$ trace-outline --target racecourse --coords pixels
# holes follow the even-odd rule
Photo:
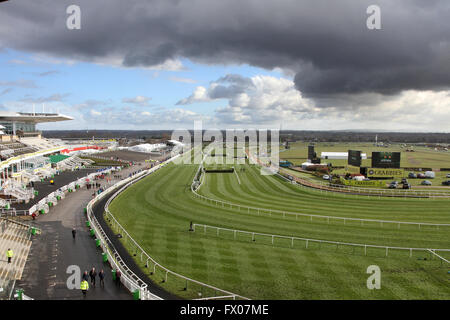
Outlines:
[[[414,252],[411,258],[407,252],[390,252],[387,258],[383,250],[373,249],[364,254],[361,250],[344,246],[322,245],[311,245],[306,249],[303,243],[296,243],[293,249],[284,240],[272,243],[261,238],[254,241],[244,236],[233,238],[232,233],[188,232],[190,222],[226,228],[284,236],[375,245],[441,249],[450,248],[449,228],[401,226],[364,223],[332,221],[277,215],[225,206],[199,199],[191,190],[192,181],[199,166],[170,164],[127,189],[110,204],[111,212],[147,253],[165,267],[196,280],[254,299],[449,299],[448,265],[424,252]],[[414,222],[449,223],[448,200],[373,198],[327,193],[295,186],[276,176],[261,176],[256,165],[235,165],[236,173],[206,173],[199,193],[210,198],[247,206],[321,215]],[[143,268],[156,283],[177,295],[188,298],[196,298],[209,295],[199,287],[190,286],[184,291],[185,283],[173,277],[162,283],[165,275],[160,272],[150,275],[152,268]],[[366,268],[371,265],[378,265],[382,272],[382,289],[368,290]]]

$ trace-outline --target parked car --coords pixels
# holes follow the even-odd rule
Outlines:
[[[405,189],[411,189],[411,185],[408,183],[404,183],[402,188]]]
[[[421,183],[421,185],[431,186],[433,184],[428,180],[423,180]]]
[[[425,174],[422,173],[418,173],[417,176],[417,178],[422,179],[426,178]]]
[[[407,184],[408,182],[409,181],[405,178],[402,178],[401,183],[403,184]]]
[[[330,176],[328,175],[323,175],[322,179],[323,178],[325,180],[329,180],[330,178]]]
[[[435,178],[435,172],[431,171],[426,171],[425,173],[425,177],[428,178],[432,179]]]
[[[446,178],[450,178],[450,174],[448,174],[447,173]]]
[[[442,185],[449,186],[450,186],[450,180],[445,180],[447,181],[443,181],[442,184]]]
[[[408,178],[417,178],[417,176],[414,172],[410,172],[409,171]]]
[[[392,189],[396,189],[398,186],[398,182],[396,181],[392,181],[389,186],[388,188]]]

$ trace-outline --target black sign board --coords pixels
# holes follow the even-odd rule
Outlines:
[[[399,152],[372,152],[372,167],[375,168],[400,168],[400,157],[401,153]]]
[[[353,150],[349,150],[348,153],[348,164],[351,165],[359,167],[361,166],[362,157],[361,156],[361,151]]]

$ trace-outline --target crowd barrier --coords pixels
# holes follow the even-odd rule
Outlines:
[[[117,190],[108,200],[105,209],[106,216],[110,219],[113,229],[121,234],[124,240],[131,242],[136,250],[134,253],[140,257],[141,262],[145,262],[146,266],[153,267],[153,273],[155,273],[157,269],[161,271],[166,275],[164,281],[168,282],[168,275],[174,276],[177,278],[186,282],[185,288],[187,288],[189,283],[194,284],[209,290],[221,294],[208,297],[204,297],[200,299],[241,299],[248,300],[248,298],[239,295],[201,282],[184,276],[168,269],[160,264],[147,253],[139,245],[122,226],[112,214],[109,210],[109,205],[111,201],[132,184],[138,181],[172,161],[179,157],[180,155],[173,157],[161,164],[145,171],[130,178],[123,180],[101,194],[101,196],[105,196],[108,193],[109,195],[112,191]],[[148,288],[143,286],[139,289],[141,292],[141,299],[151,299]],[[93,214],[87,215],[95,222]],[[99,200],[94,199],[90,202],[92,203]],[[138,286],[135,282],[134,287],[137,288]],[[88,209],[88,214],[91,209]],[[103,240],[103,243],[107,242]]]
[[[450,249],[426,248],[401,247],[395,246],[389,246],[353,243],[335,241],[288,236],[260,233],[256,232],[225,228],[215,226],[199,224],[193,224],[194,233],[199,228],[203,229],[204,234],[207,234],[207,229],[215,230],[216,237],[220,235],[220,231],[227,232],[232,235],[233,239],[236,240],[238,235],[247,235],[250,240],[256,243],[256,236],[267,239],[267,237],[273,246],[276,239],[283,240],[289,240],[291,248],[294,248],[295,241],[304,243],[306,250],[311,243],[318,243],[319,245],[326,244],[335,245],[337,249],[339,246],[354,247],[354,248],[358,247],[364,249],[364,255],[367,255],[367,249],[381,249],[385,251],[385,256],[387,257],[390,251],[396,250],[397,251],[405,251],[409,252],[409,257],[412,257],[414,251],[424,253],[430,252],[438,256],[435,252],[450,252]],[[447,262],[449,262],[440,256],[438,257]]]
[[[390,220],[370,219],[347,217],[331,216],[298,212],[291,212],[284,210],[280,210],[257,207],[242,205],[207,197],[198,193],[198,192],[204,181],[204,174],[202,174],[198,183],[194,180],[191,186],[191,191],[196,197],[214,205],[217,206],[227,207],[231,209],[235,208],[240,212],[245,212],[250,213],[253,211],[259,215],[265,213],[269,215],[278,215],[284,218],[287,216],[295,216],[296,220],[300,217],[306,217],[313,221],[313,219],[318,220],[325,221],[329,223],[333,220],[341,221],[345,224],[349,221],[360,223],[362,227],[366,223],[377,223],[382,227],[387,224],[396,225],[399,230],[401,225],[407,225],[416,226],[420,230],[423,226],[434,227],[439,230],[440,227],[450,227],[450,224],[419,222],[398,221]],[[199,166],[199,170],[201,170],[203,162],[208,155],[205,155],[202,162]],[[289,181],[285,176],[279,175],[282,178]]]

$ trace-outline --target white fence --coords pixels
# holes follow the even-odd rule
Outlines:
[[[259,215],[266,213],[271,216],[276,214],[285,218],[288,216],[295,216],[297,221],[299,217],[308,217],[311,221],[316,220],[327,221],[328,225],[333,220],[341,221],[345,224],[349,221],[359,222],[362,227],[365,223],[377,223],[382,227],[387,224],[396,225],[399,230],[401,225],[408,225],[417,226],[419,230],[424,226],[435,227],[438,231],[440,227],[450,227],[450,224],[445,224],[422,222],[412,222],[388,220],[370,219],[346,217],[321,215],[298,212],[291,212],[284,210],[269,209],[265,208],[241,205],[229,202],[211,198],[202,195],[197,192],[203,183],[205,178],[205,173],[203,173],[200,180],[200,184],[196,185],[194,180],[191,186],[191,192],[197,197],[216,206],[220,206],[223,208],[227,207],[231,209],[235,208],[240,212],[247,212],[248,214],[252,211]],[[206,153],[201,163],[197,172],[201,170],[203,166],[203,163],[209,154]],[[288,180],[288,179],[280,175],[284,179]]]
[[[187,289],[189,285],[187,284],[194,284],[216,293],[214,296],[201,299],[217,299],[217,292],[220,298],[227,297],[234,300],[237,299],[242,299],[249,300],[248,298],[204,283],[184,276],[168,269],[160,264],[155,260],[142,248],[139,245],[113,216],[108,207],[111,201],[132,184],[144,177],[160,168],[160,166],[156,166],[146,171],[146,172],[131,179],[127,179],[121,182],[121,188],[112,196],[110,198],[105,206],[106,216],[111,219],[112,228],[114,229],[122,235],[125,241],[130,241],[136,251],[136,255],[139,255],[141,262],[145,261],[145,265],[149,267],[153,267],[153,274],[155,274],[157,270],[161,271],[165,275],[164,282],[168,282],[168,275],[171,275],[185,282],[185,289]],[[174,160],[178,156],[174,156],[162,165]]]
[[[306,249],[312,243],[318,243],[319,245],[326,244],[335,245],[337,249],[339,246],[356,247],[364,248],[364,255],[367,255],[367,248],[382,249],[385,251],[385,255],[388,256],[390,250],[394,250],[409,251],[409,255],[411,258],[414,251],[426,252],[430,252],[434,253],[439,252],[450,252],[450,249],[420,248],[388,246],[365,244],[351,243],[335,241],[315,239],[306,238],[290,236],[275,235],[235,229],[231,229],[214,226],[199,224],[193,224],[194,230],[201,228],[203,229],[204,234],[206,234],[208,229],[216,230],[214,235],[219,236],[221,231],[228,232],[236,240],[239,235],[247,235],[251,241],[256,241],[256,236],[267,239],[267,237],[273,246],[276,239],[289,240],[291,248],[294,248],[296,242],[303,242]]]
[[[131,292],[139,291],[139,295],[141,299],[147,298],[156,300],[160,298],[148,292],[147,284],[137,276],[127,267],[114,247],[94,215],[92,207],[99,201],[125,183],[136,177],[130,177],[120,182],[101,193],[88,203],[87,208],[87,217],[91,227],[94,231],[96,238],[100,240],[100,243],[103,253],[107,255],[108,260],[113,269],[121,271],[122,275],[120,279],[126,288]],[[138,176],[142,174],[142,172],[135,175]]]
[[[102,174],[110,173],[112,171],[118,170],[117,167],[110,167],[100,171],[91,173],[84,177],[78,179],[66,185],[61,187],[57,190],[49,194],[45,197],[41,199],[38,203],[32,206],[26,213],[26,214],[30,215],[34,212],[39,211],[43,209],[47,213],[49,210],[49,203],[52,203],[53,206],[57,204],[58,200],[58,196],[60,199],[64,199],[67,191],[70,190],[75,193],[77,189],[76,186],[79,186],[79,188],[86,186],[88,178],[91,183],[95,176]]]
[[[232,299],[249,299],[244,297],[201,282],[184,276],[174,272],[166,268],[157,262],[141,248],[138,244],[120,224],[111,213],[108,207],[111,201],[121,192],[134,183],[165,165],[179,156],[177,155],[163,163],[150,169],[140,172],[133,176],[123,180],[106,190],[91,201],[88,205],[87,209],[88,219],[93,227],[95,234],[100,241],[104,253],[108,255],[108,259],[114,268],[121,270],[122,274],[127,276],[121,278],[125,286],[131,291],[140,290],[140,298],[144,300],[161,299],[161,298],[151,293],[148,289],[147,285],[140,279],[128,268],[112,246],[109,240],[92,212],[92,206],[98,201],[108,194],[116,190],[115,194],[108,200],[105,206],[106,216],[110,219],[112,228],[123,236],[125,241],[130,241],[137,250],[140,250],[135,254],[139,254],[141,262],[146,261],[146,267],[153,263],[153,274],[157,269],[165,273],[165,280],[167,283],[169,274],[178,278],[186,282],[186,290],[189,282],[198,285],[220,293],[222,298],[225,296]],[[218,297],[209,297],[203,299],[213,299]]]
[[[450,192],[441,192],[433,190],[429,190],[397,189],[387,189],[369,188],[350,186],[346,186],[315,181],[310,181],[303,178],[293,176],[297,183],[309,188],[314,188],[326,192],[335,192],[344,194],[365,196],[372,197],[393,197],[416,198],[429,198],[433,199],[446,198],[450,198]],[[249,153],[246,155],[256,163],[262,166],[257,157]],[[281,169],[285,174],[292,175],[289,171]]]
[[[295,216],[296,220],[300,217],[308,217],[310,221],[317,220],[325,221],[329,223],[333,220],[337,220],[341,221],[345,224],[349,221],[359,222],[362,227],[365,223],[377,223],[382,227],[387,224],[396,225],[398,229],[402,225],[408,225],[417,226],[419,230],[424,226],[436,227],[437,231],[441,227],[450,227],[450,224],[445,224],[422,222],[412,222],[388,220],[370,219],[333,216],[311,214],[299,212],[293,212],[249,206],[241,205],[229,202],[211,198],[201,195],[196,191],[200,188],[195,189],[192,185],[191,190],[195,196],[203,200],[216,206],[220,206],[224,208],[236,209],[240,212],[250,214],[252,211],[258,215],[266,213],[270,216],[273,215],[278,215],[284,218],[287,216]]]

